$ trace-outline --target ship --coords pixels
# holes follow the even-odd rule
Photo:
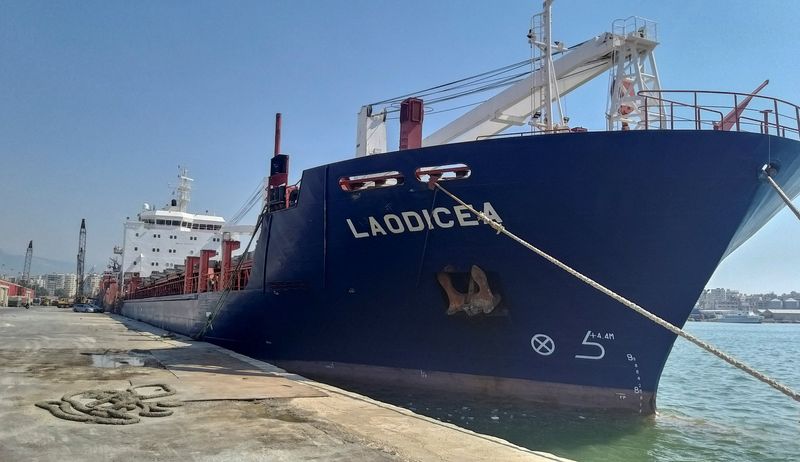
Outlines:
[[[288,155],[280,152],[280,116],[257,239],[246,242],[223,238],[220,256],[211,251],[187,258],[176,278],[145,283],[131,276],[124,297],[123,314],[166,329],[203,339],[314,379],[335,383],[359,381],[569,406],[624,410],[645,415],[655,413],[658,382],[676,336],[494,231],[497,224],[678,327],[683,325],[716,266],[785,206],[766,178],[770,176],[792,198],[800,192],[799,107],[782,100],[751,93],[662,89],[652,53],[658,43],[655,22],[635,17],[615,22],[611,30],[570,48],[551,39],[550,0],[536,17],[527,36],[535,56],[524,64],[532,70],[423,140],[424,99],[413,96],[388,103],[400,105],[400,149],[392,152],[386,147],[387,110],[366,104],[359,113],[356,157],[307,169],[298,184],[288,184]],[[571,127],[558,98],[604,73],[609,76],[606,130]],[[243,248],[252,259],[231,257],[231,250]],[[438,185],[482,213],[478,217]]]
[[[715,320],[719,322],[732,323],[746,323],[750,324],[757,323],[762,323],[764,317],[751,311],[731,311],[733,312],[723,313]]]

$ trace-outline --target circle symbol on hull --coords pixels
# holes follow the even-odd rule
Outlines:
[[[539,354],[543,356],[548,356],[552,354],[555,350],[555,343],[552,338],[547,335],[543,334],[535,334],[531,339],[531,345],[534,351]]]

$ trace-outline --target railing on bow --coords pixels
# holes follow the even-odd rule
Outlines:
[[[641,128],[675,130],[679,129],[700,130],[704,129],[752,132],[800,139],[800,107],[796,105],[780,99],[755,94],[717,91],[683,90],[645,90],[638,93],[643,101]]]
[[[130,300],[173,295],[192,294],[200,292],[211,292],[224,291],[230,284],[230,290],[242,290],[247,286],[252,270],[252,260],[246,260],[237,271],[236,267],[232,268],[229,273],[224,274],[220,268],[212,268],[205,280],[206,288],[200,291],[200,276],[196,271],[191,274],[187,284],[185,272],[171,275],[162,278],[147,282],[142,286],[128,291],[124,298]]]

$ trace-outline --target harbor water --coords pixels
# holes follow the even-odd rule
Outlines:
[[[682,339],[677,339],[663,374],[658,395],[658,412],[656,416],[642,417],[595,411],[504,404],[455,394],[444,397],[398,389],[350,386],[366,394],[475,431],[500,437],[522,446],[581,461],[796,461],[800,456],[800,404]],[[796,390],[800,389],[800,324],[740,324],[695,322],[686,324],[686,330],[706,340]]]

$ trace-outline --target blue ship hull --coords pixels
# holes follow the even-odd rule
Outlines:
[[[254,269],[247,290],[230,293],[206,337],[211,341],[312,377],[399,381],[418,386],[485,393],[580,406],[622,408],[645,414],[654,412],[658,382],[675,336],[584,284],[460,210],[450,198],[414,178],[417,167],[466,163],[472,175],[441,184],[480,210],[488,208],[510,231],[675,325],[682,326],[718,263],[766,222],[783,204],[759,174],[764,163],[778,166],[777,181],[797,193],[800,143],[758,134],[709,131],[629,131],[518,137],[438,146],[348,160],[304,171],[297,205],[268,215],[256,246]],[[184,297],[126,301],[125,314],[177,331],[194,334],[220,294],[216,293]],[[447,270],[456,289],[466,293],[473,264],[482,269],[500,302],[489,314],[448,313],[448,299],[436,275]],[[396,186],[349,192],[341,189],[339,178],[391,171],[400,172],[406,181]]]

